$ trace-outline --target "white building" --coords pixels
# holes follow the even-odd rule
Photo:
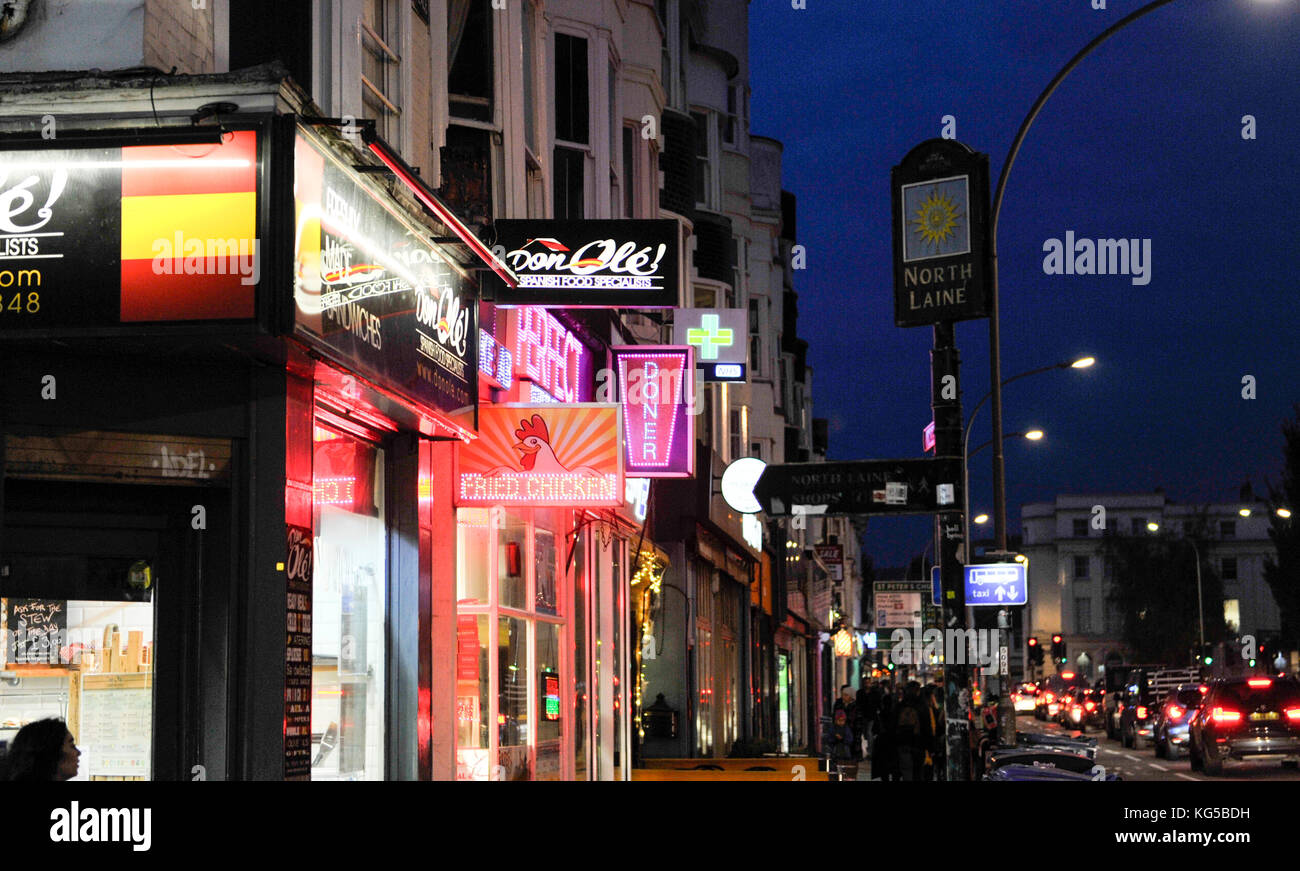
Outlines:
[[[1190,520],[1206,517],[1211,542],[1200,558],[1223,578],[1223,601],[1203,603],[1206,611],[1220,607],[1229,631],[1262,639],[1280,628],[1280,611],[1264,578],[1264,562],[1277,554],[1269,538],[1267,505],[1255,499],[1202,505],[1173,503],[1159,490],[1149,493],[1105,493],[1093,495],[1060,495],[1054,502],[1028,504],[1022,508],[1023,552],[1028,558],[1030,591],[1027,619],[1028,635],[1036,635],[1045,646],[1053,633],[1063,634],[1070,662],[1086,673],[1096,675],[1099,665],[1128,658],[1122,639],[1122,616],[1109,601],[1113,576],[1104,556],[1103,535],[1147,535],[1149,522],[1158,524],[1160,532],[1179,535]]]

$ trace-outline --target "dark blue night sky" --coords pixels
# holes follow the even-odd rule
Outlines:
[[[1006,443],[1009,528],[1018,532],[1020,505],[1066,493],[1164,490],[1174,501],[1234,500],[1246,479],[1260,495],[1281,474],[1281,423],[1300,396],[1300,168],[1300,0],[1176,0],[1116,34],[1067,78],[1036,121],[1010,175],[999,231],[1003,376],[1087,354],[1099,359],[1090,371],[1054,371],[1017,382],[1004,390],[1004,431],[1043,428],[1044,441]],[[956,116],[958,140],[990,155],[993,187],[1022,117],[1057,70],[1090,39],[1143,3],[1111,0],[1098,12],[1088,0],[860,0],[807,0],[807,10],[793,10],[789,0],[755,0],[750,4],[751,130],[784,142],[784,186],[798,197],[798,241],[807,248],[808,269],[796,274],[801,336],[809,340],[815,415],[830,419],[830,459],[921,456],[921,428],[929,422],[928,329],[893,326],[889,172],[913,145],[940,134],[942,115]],[[1151,281],[1139,287],[1127,276],[1046,275],[1044,240],[1077,237],[1151,239]],[[877,565],[902,564],[928,541],[932,522],[921,517],[872,521],[866,543]],[[964,415],[990,387],[987,321],[959,323]],[[972,513],[992,510],[991,449],[972,463]],[[973,447],[991,436],[987,404],[971,437]],[[1254,115],[1257,139],[1243,140],[1243,115]],[[1245,375],[1256,378],[1257,399],[1242,399]]]

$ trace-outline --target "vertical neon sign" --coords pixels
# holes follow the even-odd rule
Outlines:
[[[627,474],[645,477],[691,477],[694,473],[694,443],[693,418],[690,413],[694,383],[694,361],[692,348],[684,346],[620,346],[611,348],[615,363],[624,418],[625,466]]]

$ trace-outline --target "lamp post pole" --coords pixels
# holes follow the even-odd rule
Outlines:
[[[998,219],[1009,173],[1030,127],[1044,105],[1065,77],[1091,52],[1125,26],[1173,0],[1154,0],[1118,21],[1093,39],[1058,72],[1039,96],[1022,122],[1000,171],[990,214],[990,246],[992,263],[990,289],[990,320],[989,324],[992,396],[994,505],[995,536],[999,550],[1006,550],[1006,512],[1005,467],[1002,446],[1002,420],[1001,377],[997,237]]]

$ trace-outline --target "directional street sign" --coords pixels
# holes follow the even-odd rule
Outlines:
[[[1027,603],[1027,588],[1026,567],[1020,563],[998,563],[965,566],[965,593],[967,606],[996,606],[1023,605]]]
[[[962,471],[960,459],[944,458],[784,464],[767,466],[754,488],[754,493],[768,516],[785,516],[801,513],[839,515],[891,515],[924,514],[959,510],[962,503]]]

